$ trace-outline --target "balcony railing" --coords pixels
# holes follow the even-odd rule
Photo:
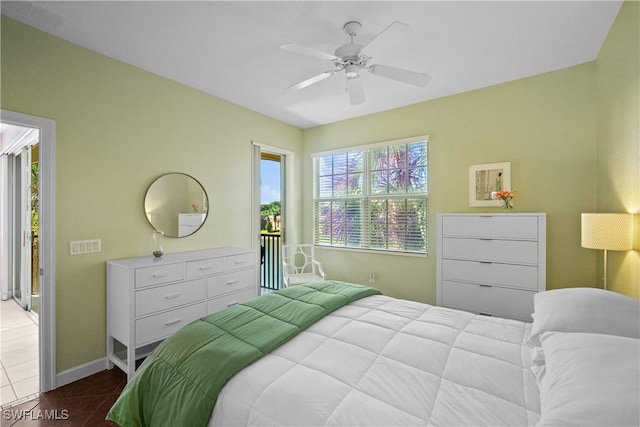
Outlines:
[[[260,286],[265,289],[272,290],[277,290],[281,288],[282,278],[281,268],[282,264],[281,253],[281,238],[280,233],[261,233],[261,256],[260,279]]]

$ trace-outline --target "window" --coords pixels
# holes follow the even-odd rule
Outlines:
[[[427,254],[427,246],[428,146],[426,136],[370,146],[313,155],[314,173],[314,242],[317,245]]]

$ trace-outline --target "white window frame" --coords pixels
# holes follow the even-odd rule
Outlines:
[[[313,220],[313,239],[314,245],[323,248],[340,249],[387,254],[428,256],[429,252],[428,242],[429,228],[427,221],[425,235],[425,251],[419,251],[382,248],[371,247],[371,234],[369,230],[370,201],[375,200],[391,200],[424,199],[427,206],[425,213],[428,217],[429,155],[429,139],[427,135],[422,135],[402,139],[382,142],[314,153],[311,154],[313,166],[312,176],[313,182]],[[384,194],[378,195],[370,193],[371,178],[370,151],[380,148],[404,144],[410,144],[417,142],[426,142],[426,156],[427,190],[423,193]],[[318,197],[319,191],[319,183],[317,167],[317,158],[328,155],[348,153],[352,151],[361,151],[365,152],[362,171],[363,177],[362,187],[365,192],[364,196],[324,197]],[[319,243],[317,203],[321,201],[348,201],[351,200],[362,200],[363,204],[362,208],[363,212],[360,228],[361,232],[361,246],[354,246]]]

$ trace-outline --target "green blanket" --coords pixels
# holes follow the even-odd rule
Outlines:
[[[186,326],[167,339],[148,356],[108,413],[107,419],[124,427],[135,426],[185,426],[194,427],[207,425],[220,390],[233,375],[286,342],[321,318],[337,309],[363,297],[380,294],[378,290],[364,286],[333,281],[326,281],[301,285],[274,292],[202,318]]]

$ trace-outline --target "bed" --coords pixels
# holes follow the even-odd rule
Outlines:
[[[640,398],[640,306],[637,300],[594,288],[565,289],[540,293],[535,298],[534,323],[485,316],[383,296],[374,288],[334,281],[327,281],[287,288],[193,322],[169,338],[147,358],[106,417],[123,426],[343,425],[492,425],[521,426],[540,425],[640,425],[638,405]]]

